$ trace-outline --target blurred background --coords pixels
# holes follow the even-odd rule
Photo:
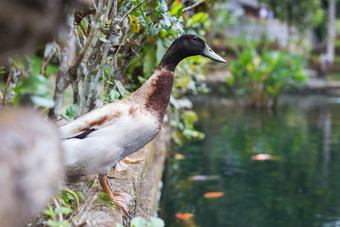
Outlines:
[[[101,105],[126,98],[146,81],[160,61],[164,53],[174,39],[185,33],[193,33],[202,37],[214,51],[226,59],[227,64],[218,64],[199,56],[190,57],[178,64],[170,105],[164,121],[171,130],[169,137],[169,153],[163,175],[163,184],[159,215],[168,226],[340,226],[340,172],[336,170],[340,163],[340,116],[337,112],[340,107],[340,2],[333,0],[159,0],[105,0],[85,1],[52,0],[47,2],[39,0],[0,0],[0,22],[2,30],[0,37],[0,107],[29,105],[54,121],[74,119]]]

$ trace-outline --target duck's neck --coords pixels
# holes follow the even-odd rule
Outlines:
[[[179,50],[178,46],[172,44],[167,51],[163,57],[159,65],[153,75],[144,83],[140,89],[136,91],[134,97],[143,99],[141,100],[145,105],[146,109],[156,114],[160,122],[163,122],[163,118],[169,103],[174,77],[174,72],[176,67],[181,60],[187,57],[185,53]]]
[[[180,50],[181,49],[176,46],[178,45],[171,45],[167,51],[164,55],[157,69],[167,69],[172,72],[174,72],[176,67],[179,63],[182,60],[187,57],[188,57],[186,53]]]
[[[169,70],[165,68],[161,69],[157,68],[153,75],[135,92],[133,96],[141,102],[144,103],[146,110],[152,112],[157,115],[160,122],[162,122],[167,107],[169,103],[174,77],[174,73]]]

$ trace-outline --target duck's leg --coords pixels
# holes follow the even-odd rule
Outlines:
[[[129,216],[130,216],[130,212],[131,202],[133,198],[129,195],[125,193],[121,193],[113,192],[110,187],[106,174],[99,174],[98,176],[100,184],[104,192],[105,193],[111,197],[113,203],[117,206],[123,209],[125,213]]]

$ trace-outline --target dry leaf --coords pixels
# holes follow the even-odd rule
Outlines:
[[[131,39],[133,38],[127,40],[127,42],[128,45],[126,46],[130,47],[139,46],[140,45],[136,39]]]
[[[129,25],[130,29],[136,33],[138,33],[140,29],[140,23],[136,16],[130,14],[129,17],[130,21],[129,19]]]

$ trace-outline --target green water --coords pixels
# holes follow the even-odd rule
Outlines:
[[[231,107],[226,100],[212,97],[194,99],[194,110],[199,114],[200,120],[196,127],[206,134],[205,140],[186,142],[183,147],[173,151],[164,176],[163,192],[160,207],[160,216],[165,220],[166,226],[196,226],[205,227],[244,226],[256,226],[260,227],[271,226],[340,226],[340,98],[321,96],[286,96],[280,100],[279,108],[275,112],[250,110]],[[278,156],[279,160],[253,161],[251,156],[262,153]],[[223,197],[207,199],[202,196],[207,192],[225,192]],[[176,213],[193,213],[193,217],[185,221],[176,218]],[[210,176],[205,180],[191,180],[191,177],[199,175]],[[176,160],[173,154],[177,152],[185,156],[184,160]]]

